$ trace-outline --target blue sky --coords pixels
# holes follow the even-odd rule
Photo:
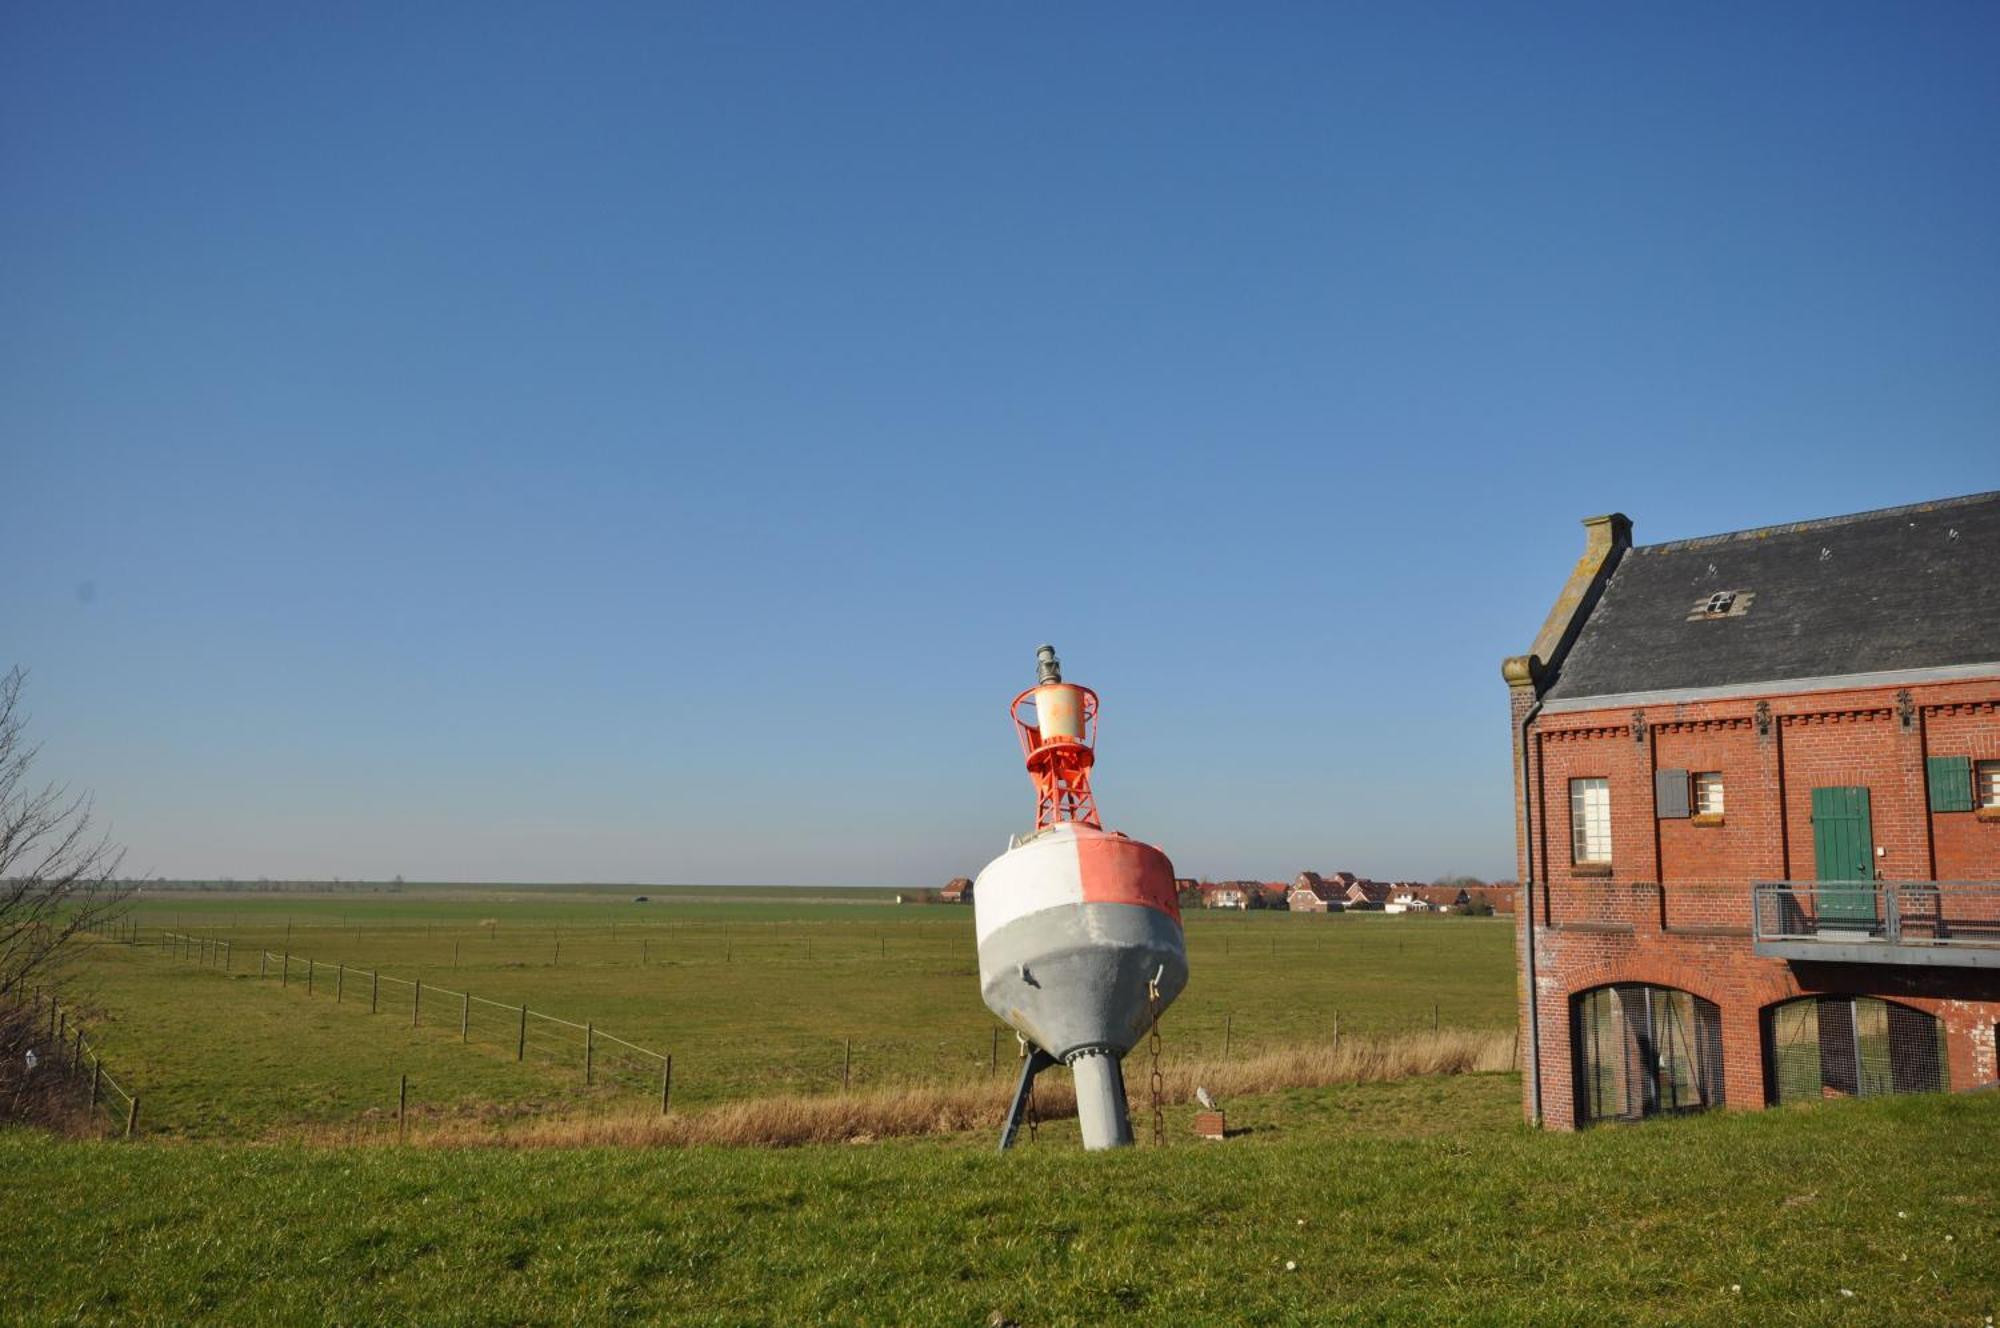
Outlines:
[[[1580,516],[1620,508],[1646,542],[2000,487],[2000,19],[1990,3],[1760,6],[87,6],[10,4],[0,23],[0,415],[8,571],[0,580],[0,662],[25,665],[44,773],[93,788],[134,869],[170,875],[922,884],[978,869],[1032,813],[1003,709],[1046,639],[1105,700],[1098,789],[1108,823],[1163,844],[1186,874],[1270,876],[1345,866],[1382,876],[1512,871],[1503,655],[1525,648],[1581,545]]]

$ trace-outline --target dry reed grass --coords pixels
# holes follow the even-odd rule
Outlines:
[[[663,1116],[638,1110],[625,1114],[535,1121],[510,1127],[475,1119],[413,1120],[408,1142],[419,1146],[524,1148],[736,1146],[777,1147],[941,1135],[999,1128],[1011,1094],[1012,1074],[999,1079],[929,1084],[837,1095],[764,1097]],[[1333,1044],[1304,1046],[1228,1061],[1169,1063],[1162,1068],[1167,1105],[1191,1103],[1197,1083],[1223,1101],[1290,1089],[1513,1069],[1515,1036],[1505,1031],[1446,1030],[1419,1034],[1349,1037]],[[1067,1075],[1052,1075],[1037,1083],[1036,1108],[1044,1121],[1075,1115],[1075,1101]],[[1128,1060],[1128,1089],[1136,1104],[1145,1100],[1147,1086],[1143,1047]]]

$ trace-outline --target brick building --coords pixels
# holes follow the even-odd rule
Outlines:
[[[1289,910],[1298,913],[1323,913],[1344,911],[1343,887],[1327,880],[1314,871],[1306,871],[1299,874],[1293,881],[1287,901]]]
[[[1513,724],[1525,1111],[1551,1127],[1709,1107],[1754,1108],[1804,1099],[1994,1084],[1996,1019],[2000,1019],[2000,492],[1753,531],[1635,547],[1624,515],[1587,519],[1587,547],[1528,654],[1504,661]]]

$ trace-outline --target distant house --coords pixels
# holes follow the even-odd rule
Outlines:
[[[958,877],[951,880],[943,888],[940,894],[941,902],[949,904],[970,904],[973,900],[974,883],[970,878]]]
[[[1390,896],[1384,904],[1382,911],[1389,914],[1395,914],[1433,911],[1436,906],[1414,889],[1409,887],[1394,887]]]
[[[1415,893],[1428,902],[1438,911],[1450,912],[1462,910],[1473,901],[1468,890],[1462,887],[1440,886],[1417,887]]]
[[[1287,896],[1287,905],[1292,912],[1321,913],[1343,911],[1345,907],[1342,888],[1311,871],[1305,871],[1294,879]]]
[[[1394,889],[1387,883],[1356,879],[1348,885],[1344,894],[1344,905],[1349,910],[1384,910]]]
[[[1204,885],[1204,906],[1213,909],[1249,909],[1252,892],[1257,889],[1257,882],[1232,881]]]

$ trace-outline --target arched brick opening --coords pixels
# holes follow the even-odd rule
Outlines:
[[[1951,1085],[1945,1024],[1933,1011],[1912,1003],[1871,995],[1820,992],[1796,996],[1764,1005],[1759,1012],[1764,1095],[1768,1105],[1783,1105],[1822,1099],[1942,1091]]]
[[[1572,992],[1567,1001],[1574,1122],[1579,1126],[1610,1119],[1637,1120],[1650,1116],[1706,1110],[1724,1103],[1726,1080],[1721,1008],[1715,1001],[1687,989],[1660,983],[1619,981]]]

